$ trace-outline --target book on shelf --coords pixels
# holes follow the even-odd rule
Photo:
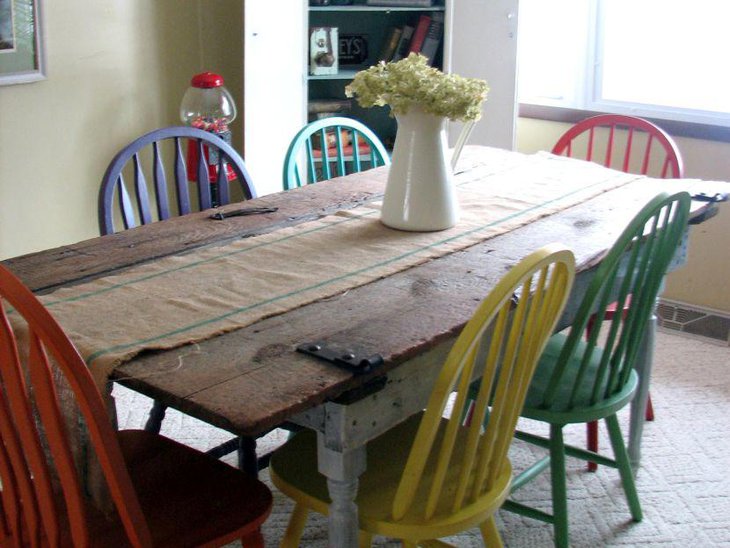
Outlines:
[[[335,99],[323,98],[321,99],[313,99],[309,101],[307,106],[309,114],[314,115],[325,113],[332,114],[339,114],[348,111],[352,108],[352,99]]]
[[[366,0],[366,5],[378,6],[401,7],[432,7],[434,4],[433,0]]]
[[[432,19],[429,15],[424,14],[420,15],[413,34],[409,47],[408,53],[420,53],[424,41]]]
[[[392,61],[397,61],[402,59],[407,56],[410,44],[411,39],[415,28],[411,25],[405,25],[402,30],[400,39],[397,47],[392,59]]]
[[[434,13],[431,18],[431,21],[421,48],[421,53],[428,58],[429,65],[434,65],[435,57],[443,36],[444,26],[444,13]]]
[[[403,28],[399,27],[389,27],[386,33],[379,53],[377,58],[377,62],[382,61],[386,62],[390,61],[397,49]]]

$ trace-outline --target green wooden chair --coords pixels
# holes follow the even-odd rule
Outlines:
[[[285,157],[283,173],[283,181],[284,191],[331,178],[390,164],[390,159],[387,151],[375,133],[359,121],[344,117],[330,117],[311,122],[299,131],[292,141]],[[322,147],[322,143],[327,143],[327,147]]]
[[[512,493],[550,466],[552,486],[552,515],[510,500],[505,503],[503,509],[554,524],[555,546],[568,547],[568,515],[565,464],[566,455],[618,469],[633,520],[641,521],[642,513],[631,468],[616,413],[631,401],[637,388],[638,378],[634,365],[647,321],[651,315],[662,280],[687,224],[691,197],[685,192],[669,196],[665,193],[656,196],[644,207],[623,232],[600,265],[581,302],[576,318],[567,335],[559,334],[552,336],[542,355],[529,389],[521,416],[550,424],[550,439],[518,431],[516,437],[549,450],[549,455],[518,475],[512,483]],[[574,423],[584,423],[605,419],[615,458],[609,458],[587,450],[566,445],[563,439],[563,426]],[[604,321],[602,330],[594,329],[587,341],[584,337],[587,322],[593,313],[603,319],[606,307],[615,302],[622,308],[630,295],[631,301],[626,314],[617,314],[610,320]],[[599,331],[603,331],[603,346],[598,345]]]

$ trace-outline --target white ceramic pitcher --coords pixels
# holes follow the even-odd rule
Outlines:
[[[453,227],[459,220],[459,207],[453,180],[453,171],[462,149],[474,126],[474,122],[469,122],[464,125],[452,155],[449,160],[445,127],[447,118],[424,112],[420,107],[411,107],[408,113],[396,116],[398,126],[389,174],[381,212],[381,222],[389,227],[410,231],[437,231]]]

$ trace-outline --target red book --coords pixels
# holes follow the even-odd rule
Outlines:
[[[425,14],[420,16],[418,22],[413,33],[408,53],[419,53],[426,37],[427,32],[431,22],[431,17]]]

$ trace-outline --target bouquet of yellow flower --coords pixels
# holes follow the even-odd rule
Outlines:
[[[452,74],[446,74],[428,65],[427,58],[419,54],[411,53],[408,57],[396,62],[383,62],[357,73],[351,83],[346,87],[345,92],[348,97],[356,96],[359,106],[366,107],[390,105],[392,115],[405,114],[413,106],[419,106],[426,112],[439,116],[445,116],[452,120],[475,121],[481,117],[481,105],[486,99],[489,88],[485,80],[473,78],[466,78]]]

